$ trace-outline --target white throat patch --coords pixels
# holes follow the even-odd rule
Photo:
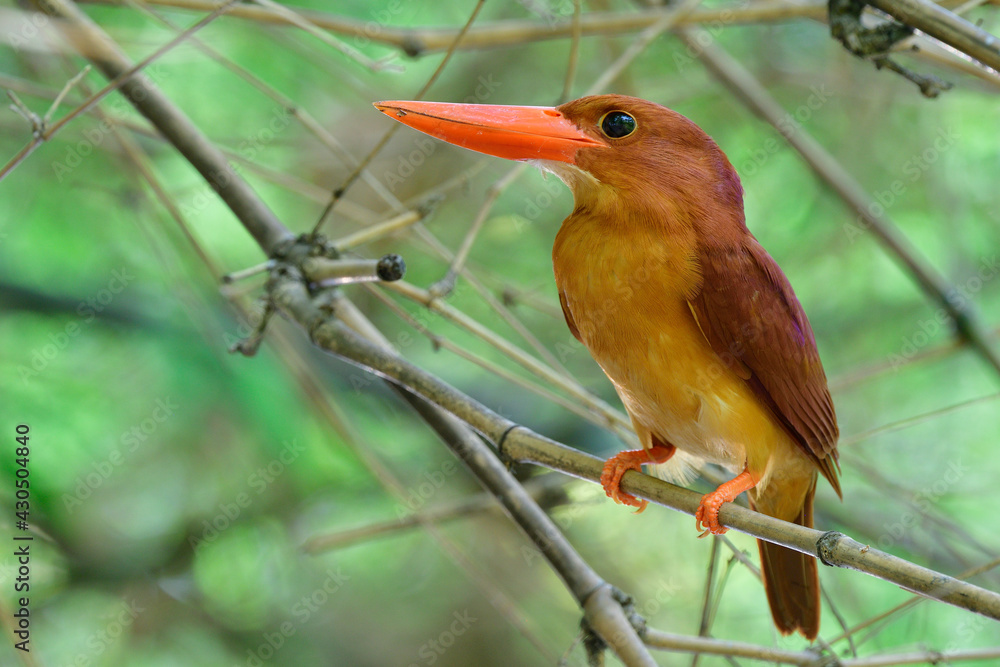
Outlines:
[[[558,177],[575,193],[598,188],[602,183],[589,172],[569,163],[552,160],[528,160],[528,162],[542,171],[551,173]]]

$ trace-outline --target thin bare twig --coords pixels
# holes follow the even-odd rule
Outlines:
[[[86,112],[111,92],[119,89],[132,100],[136,94],[141,97],[148,81],[141,71],[154,61],[182,43],[192,35],[226,12],[236,0],[226,0],[210,13],[138,63],[132,64],[117,47],[109,41],[94,40],[91,32],[65,31],[68,40],[106,74],[110,71],[116,72],[107,85],[57,122],[44,128],[41,132],[35,132],[32,141],[0,170],[0,181],[37,148],[79,115]],[[52,2],[52,12],[60,12],[66,4],[61,2]],[[43,3],[47,0],[34,0],[44,12],[50,13],[49,8]],[[84,19],[91,21],[73,5],[73,9]],[[118,67],[123,62],[128,63],[128,67]],[[156,106],[159,102],[152,102],[149,106]],[[90,21],[91,26],[97,26]]]
[[[296,119],[339,159],[351,167],[356,167],[358,162],[331,133],[304,108],[245,68],[237,64],[198,38],[191,38],[190,43],[211,58],[240,77],[275,102]],[[361,176],[367,185],[394,208],[403,208],[382,182],[366,169]],[[155,11],[147,3],[134,0],[120,0],[153,18],[164,25],[178,31],[182,30],[175,22]],[[251,167],[257,171],[264,171],[272,181],[281,182],[298,191],[303,192],[301,184],[292,185],[293,177],[287,173],[268,170],[263,166],[250,162]],[[329,195],[329,191],[312,185],[313,192],[303,193],[318,201],[327,202]],[[352,218],[358,205],[352,202],[341,202],[340,211]],[[227,154],[232,159],[244,161],[241,155],[235,153]],[[372,216],[368,215],[363,218],[369,221]],[[322,195],[317,195],[315,190],[321,191]]]
[[[388,308],[408,324],[430,340],[435,349],[440,348],[447,350],[473,363],[498,377],[547,399],[576,415],[600,427],[609,428],[608,421],[584,402],[569,399],[558,394],[543,384],[530,382],[482,356],[474,353],[426,327],[410,315],[380,290],[369,285],[369,291]]]
[[[562,91],[558,100],[557,104],[561,104],[569,100],[578,64],[580,43],[582,34],[581,13],[581,0],[573,0],[572,39],[570,49],[569,61]]]
[[[433,204],[429,204],[417,207],[406,211],[387,220],[372,224],[353,233],[332,241],[332,245],[339,251],[345,251],[373,240],[382,238],[397,231],[408,228],[424,219],[433,210]]]
[[[355,168],[339,188],[333,191],[330,200],[314,226],[312,232],[313,237],[318,234],[338,202],[364,171],[375,157],[399,128],[399,124],[394,123],[359,164]],[[466,23],[454,38],[447,53],[431,76],[413,99],[420,100],[439,77],[454,54],[456,49],[479,14],[486,0],[478,0]]]
[[[411,56],[420,56],[448,50],[452,47],[458,30],[454,28],[404,27],[385,25],[373,35],[365,20],[318,11],[299,10],[298,14],[314,25],[334,33],[363,38],[398,49]],[[827,17],[827,0],[763,0],[738,5],[698,9],[679,19],[678,26],[719,25],[731,26],[777,22],[798,19],[825,21]],[[547,21],[508,19],[489,22],[471,28],[457,48],[461,50],[491,49],[506,46],[516,46],[538,41],[572,38],[575,28],[573,18],[567,20]],[[669,8],[658,7],[632,11],[587,12],[580,15],[579,28],[581,37],[600,35],[610,36],[638,32],[656,23]],[[229,15],[265,23],[286,23],[279,15],[265,8],[239,4]],[[218,5],[217,0],[154,0],[149,4],[206,12]],[[938,6],[948,9],[959,7],[964,0],[942,0]],[[128,0],[87,0],[93,2],[117,4]],[[960,63],[959,58],[952,58],[950,64]]]
[[[332,533],[313,535],[303,543],[302,549],[309,554],[324,553],[415,528],[426,522],[439,524],[488,512],[498,512],[501,508],[493,494],[484,492],[406,514],[390,520],[381,521]],[[547,474],[533,477],[522,485],[535,501],[551,508],[567,501],[563,488],[566,484],[566,479],[559,475]]]
[[[839,446],[853,445],[873,437],[907,428],[940,416],[988,402],[1000,399],[1000,392],[965,400],[958,403],[933,410],[876,427],[841,439]]]
[[[384,58],[378,61],[374,61],[342,41],[332,37],[295,10],[270,0],[252,0],[257,4],[268,9],[291,24],[306,32],[345,55],[350,59],[373,71],[391,71],[400,72],[404,71],[402,67],[391,64],[391,58]]]
[[[91,68],[89,64],[67,81],[56,97],[53,101],[42,119],[42,123],[43,127],[48,126],[54,113],[61,104],[63,100],[73,87],[77,86],[80,82],[89,72]]]
[[[527,163],[519,163],[488,188],[486,196],[483,201],[458,250],[455,254],[444,277],[427,289],[434,298],[443,298],[453,291],[457,277],[463,268],[476,238],[500,194],[529,167]]]
[[[710,621],[712,605],[712,595],[719,555],[719,546],[720,542],[717,536],[712,535],[712,544],[709,556],[701,608],[701,616],[698,633],[698,637],[706,637],[710,627]],[[692,656],[691,667],[697,667],[701,653],[696,653]]]
[[[400,281],[383,286],[387,290],[395,292],[424,305],[433,312],[440,315],[476,335],[537,376],[561,388],[572,396],[580,400],[591,410],[599,414],[605,419],[608,426],[617,430],[621,436],[627,437],[631,430],[630,422],[626,416],[603,401],[585,390],[578,383],[569,380],[524,352],[479,323],[479,322],[444,302],[431,296],[427,290],[423,290],[404,281]]]

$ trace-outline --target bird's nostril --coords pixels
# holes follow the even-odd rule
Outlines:
[[[552,110],[545,110],[544,113],[549,116],[556,117],[560,117],[561,115],[558,111]]]

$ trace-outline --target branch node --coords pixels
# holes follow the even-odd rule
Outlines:
[[[402,40],[401,47],[403,51],[408,57],[417,58],[421,56],[426,49],[426,46],[421,39],[413,35],[408,35]]]
[[[603,582],[588,593],[584,595],[580,601],[581,606],[586,610],[592,597],[599,594],[610,595],[613,602],[621,606],[628,624],[633,628],[640,639],[645,639],[647,627],[645,619],[636,611],[632,597],[615,587],[605,582]],[[586,615],[581,621],[581,627],[583,634],[583,643],[588,656],[588,663],[592,665],[604,665],[603,653],[608,647],[607,643],[603,640],[593,628]]]
[[[417,204],[415,208],[420,216],[420,221],[424,220],[433,214],[438,206],[445,198],[443,194],[438,193],[430,196]]]
[[[818,559],[825,565],[832,567],[836,566],[833,553],[840,541],[845,536],[837,531],[827,531],[816,540],[816,551]]]
[[[450,295],[456,286],[457,278],[457,274],[450,268],[445,277],[430,286],[428,290],[432,300],[443,299]]]
[[[30,110],[16,94],[11,90],[6,90],[7,94],[12,103],[9,108],[27,121],[31,125],[33,138],[38,141],[43,140],[47,125],[46,121]]]
[[[504,430],[496,442],[497,455],[500,456],[509,467],[510,463],[516,461],[505,452],[504,449],[505,440],[512,431],[520,427],[520,424],[514,423]]]
[[[922,75],[902,66],[889,58],[889,52],[898,42],[913,35],[914,28],[891,20],[885,23],[872,27],[865,27],[861,21],[861,16],[867,4],[866,0],[828,0],[828,17],[832,36],[843,44],[846,50],[862,59],[870,60],[878,70],[885,68],[893,71],[916,84],[927,98],[935,98],[942,92],[951,88],[952,84],[931,75]]]
[[[256,355],[264,336],[266,329],[271,317],[275,313],[275,308],[270,299],[266,299],[264,303],[264,309],[260,319],[250,334],[245,338],[236,342],[228,348],[229,353],[239,353],[247,357],[252,357]]]
[[[629,622],[636,631],[640,638],[645,637],[647,627],[645,619],[636,611],[633,598],[618,588],[611,586],[611,593],[614,599],[621,604],[624,611]]]

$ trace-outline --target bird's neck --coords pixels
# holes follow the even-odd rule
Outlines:
[[[660,290],[660,298],[673,296],[679,299],[687,298],[696,291],[699,279],[695,257],[698,243],[695,226],[668,200],[634,200],[620,193],[605,191],[603,195],[583,197],[578,196],[575,210],[564,222],[556,237],[553,252],[554,271],[560,291],[592,299],[619,298],[622,293],[637,297],[648,290]]]

